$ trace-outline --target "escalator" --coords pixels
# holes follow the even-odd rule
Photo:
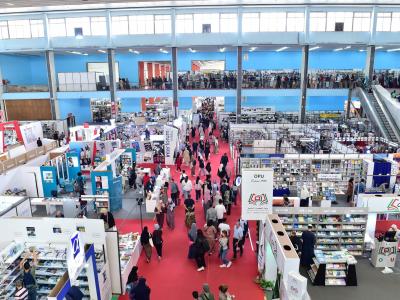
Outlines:
[[[361,105],[364,111],[373,124],[374,128],[386,139],[393,142],[400,143],[400,131],[390,112],[385,105],[383,101],[381,101],[380,96],[375,86],[372,86],[368,91],[361,88],[360,87],[356,88],[355,92],[358,96],[361,102]]]

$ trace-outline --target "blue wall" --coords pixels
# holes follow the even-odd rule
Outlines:
[[[376,51],[375,60],[375,69],[400,69],[400,52],[393,52],[379,51],[380,50]]]
[[[6,79],[10,81],[10,85],[46,85],[48,82],[47,77],[47,73],[46,64],[44,56],[24,55],[0,54],[0,66],[2,74],[3,79]]]
[[[331,51],[311,51],[309,55],[309,70],[316,69],[364,69],[366,61],[366,52],[352,51],[339,51],[335,52]]]
[[[69,113],[71,113],[75,116],[76,120],[76,124],[79,125],[83,124],[85,122],[91,122],[92,118],[90,108],[90,99],[59,99],[59,103],[61,118],[65,118],[67,117]]]
[[[301,52],[297,51],[290,51],[286,52],[284,51],[280,52],[272,51],[266,51],[262,52],[247,52],[248,59],[243,58],[243,70],[263,70],[286,69],[300,69],[301,65]]]
[[[121,111],[124,112],[130,113],[133,112],[141,112],[141,99],[139,98],[121,98]]]
[[[107,54],[98,54],[90,55],[84,56],[86,55],[62,54],[63,55],[57,54],[59,55],[55,55],[55,65],[56,73],[65,72],[87,72],[87,62],[107,62]]]

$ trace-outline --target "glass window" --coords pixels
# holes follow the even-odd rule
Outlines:
[[[391,13],[378,13],[377,16],[377,26],[376,30],[379,31],[390,31],[391,29]]]
[[[289,32],[303,32],[304,30],[304,14],[302,13],[294,13],[288,12],[287,15],[287,23],[286,30]]]
[[[194,32],[197,33],[219,32],[219,14],[217,13],[210,13],[208,14],[194,14]]]
[[[65,19],[63,18],[61,19],[49,19],[49,32],[51,37],[59,37],[66,36],[66,32]]]
[[[87,36],[91,35],[90,28],[90,21],[89,17],[80,17],[78,18],[66,18],[66,24],[67,36],[75,36],[75,28],[82,28],[82,35]]]
[[[394,32],[400,31],[400,13],[396,12],[397,13],[393,12],[392,14],[391,31]]]
[[[8,26],[7,21],[0,21],[0,39],[8,39],[9,37]]]
[[[113,17],[112,18],[112,35],[127,35],[129,32],[129,27],[128,16],[115,16]]]
[[[155,22],[155,34],[170,34],[171,32],[171,16],[169,15],[156,15],[154,16]]]
[[[337,27],[337,23],[343,23],[343,31],[352,31],[353,12],[328,12],[327,15],[327,24],[326,31],[336,31]],[[340,31],[342,30],[337,30]]]
[[[272,12],[270,13],[261,13],[260,16],[260,32],[285,32],[286,30],[286,12]]]
[[[193,15],[191,14],[181,14],[176,16],[176,32],[179,33],[193,33]]]
[[[104,17],[91,17],[90,19],[91,31],[91,35],[98,36],[105,35],[103,36],[107,35],[107,29],[106,18]]]
[[[326,13],[324,12],[311,12],[310,15],[310,31],[317,31],[321,32],[326,31]]]
[[[356,12],[354,13],[353,26],[353,31],[358,32],[369,32],[370,30],[370,24],[371,20],[370,17],[370,13],[360,13]]]
[[[242,31],[245,32],[259,32],[260,30],[260,17],[259,13],[244,13],[242,19]]]
[[[9,33],[10,38],[30,38],[31,36],[30,28],[30,24],[29,20],[11,20],[13,21],[8,21]]]
[[[136,15],[132,16],[129,16],[129,34],[154,34],[154,16],[152,15]]]
[[[237,32],[237,28],[238,24],[237,19],[237,14],[223,13],[221,13],[220,16],[220,32]]]
[[[44,37],[44,31],[43,20],[30,20],[31,33],[31,37],[33,38],[37,38]]]

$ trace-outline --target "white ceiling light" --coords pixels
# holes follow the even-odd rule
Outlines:
[[[97,52],[104,53],[104,54],[108,52],[105,50],[100,50],[102,49],[96,51],[99,51]]]
[[[219,47],[219,52],[223,52],[227,49],[224,47],[220,48]]]
[[[12,3],[4,3],[8,6],[14,6],[14,4]]]
[[[359,52],[365,52],[367,50],[363,49],[359,49]]]
[[[285,47],[282,47],[276,50],[276,52],[280,52],[285,50],[289,48],[290,47],[283,46]]]
[[[387,52],[395,52],[400,51],[400,48],[397,48],[393,49],[388,49]]]
[[[347,46],[343,49],[350,49],[351,47],[352,46]]]
[[[161,47],[159,51],[165,54],[168,54],[168,51],[162,48]]]
[[[320,47],[321,46],[316,46],[311,48],[310,47],[309,51],[313,51],[319,49]]]
[[[375,49],[377,50],[385,48],[382,46],[377,46]]]
[[[136,50],[130,49],[129,48],[129,52],[136,54],[140,54],[140,52]]]
[[[341,51],[344,49],[342,48],[337,48],[332,51],[336,52]]]
[[[255,51],[257,48],[258,47],[252,47],[248,50],[251,52]]]
[[[192,53],[196,53],[197,51],[191,48],[188,48],[188,50]]]

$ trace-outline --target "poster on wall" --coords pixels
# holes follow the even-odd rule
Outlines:
[[[53,183],[53,172],[51,171],[43,171],[43,176],[44,182],[49,183]]]
[[[37,148],[37,141],[39,137],[43,140],[43,132],[41,122],[34,122],[24,125],[20,126],[22,136],[25,147],[27,151],[33,150],[33,149]]]
[[[178,142],[178,129],[170,126],[164,125],[164,137],[165,145],[164,143],[165,155],[165,163],[166,165],[170,165],[174,164],[174,155]]]
[[[77,156],[71,156],[69,157],[68,158],[68,167],[79,167],[79,163],[78,158]]]
[[[242,169],[242,218],[246,220],[265,220],[267,215],[272,213],[273,191],[273,169]]]

